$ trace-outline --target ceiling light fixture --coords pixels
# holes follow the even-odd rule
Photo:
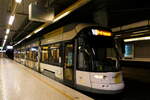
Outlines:
[[[8,24],[11,25],[12,25],[14,21],[15,17],[15,15],[12,16],[11,14]]]
[[[5,35],[5,40],[7,40],[8,36],[9,35]]]
[[[3,48],[5,46],[6,40],[4,40],[3,43]]]
[[[130,42],[137,41],[146,40],[150,40],[150,36],[145,36],[147,37],[140,37],[127,39],[124,39],[124,42]]]
[[[66,16],[72,12],[70,11],[68,11],[59,16],[54,19],[53,22],[54,23]]]
[[[10,30],[11,29],[7,29],[6,32],[7,36],[9,34]]]
[[[4,47],[7,39],[8,37],[9,32],[10,34],[10,30],[11,24],[12,26],[15,19],[15,17],[16,9],[18,4],[21,4],[22,0],[15,0],[16,3],[14,5],[12,10],[11,15],[8,22],[8,29],[6,29],[6,34],[3,44],[3,46],[2,51]]]
[[[18,2],[19,4],[23,1],[21,0],[15,0],[17,4]]]
[[[38,29],[33,32],[36,33],[37,33],[43,29],[43,27],[39,28]]]
[[[31,34],[27,36],[26,35],[26,39],[32,36]]]
[[[31,33],[30,32],[31,35],[35,34],[43,29],[49,25],[56,22],[62,18],[66,16],[75,10],[84,5],[91,1],[92,0],[77,0],[77,2],[76,2],[61,12],[57,15],[55,17],[52,23],[47,22],[39,27]],[[15,44],[12,46],[15,46],[22,42],[23,41],[20,41]],[[27,35],[24,39],[24,40],[28,38],[29,36],[30,38],[30,34],[28,37]]]

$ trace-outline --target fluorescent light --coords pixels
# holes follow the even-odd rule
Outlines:
[[[2,46],[4,47],[5,43],[4,45],[4,42]]]
[[[12,16],[11,14],[9,21],[9,23],[7,24],[12,25],[13,24],[15,17],[15,15]]]
[[[13,46],[9,46],[8,44],[7,49],[13,49]]]
[[[18,2],[19,4],[23,1],[21,0],[15,0],[17,4]]]
[[[142,33],[150,31],[150,30],[143,30],[134,32],[132,33]]]
[[[8,36],[9,35],[5,35],[5,40],[7,40]]]
[[[25,40],[23,39],[21,40],[16,44],[19,44],[23,41]]]
[[[127,39],[124,39],[124,42],[128,42],[137,41],[146,40],[150,40],[150,36],[145,36],[147,37],[140,37]]]
[[[9,34],[10,30],[11,29],[7,29],[6,32],[6,34]]]
[[[149,40],[150,39],[150,35],[149,37],[144,37],[145,40]]]
[[[53,23],[61,19],[71,13],[71,11],[68,11],[63,14],[57,17],[53,20]]]
[[[4,40],[3,44],[3,48],[6,42],[6,40]]]
[[[39,28],[38,29],[33,32],[36,33],[37,33],[43,29],[43,27]]]
[[[31,34],[27,36],[26,35],[26,39],[32,36]]]
[[[4,42],[5,44],[6,40],[5,38],[3,44]]]

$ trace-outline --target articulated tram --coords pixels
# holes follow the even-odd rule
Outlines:
[[[17,46],[14,52],[15,56],[14,56],[16,61],[20,63],[22,62],[18,59],[22,59],[24,65],[37,71],[38,71],[47,76],[58,81],[75,88],[78,89],[91,92],[98,93],[105,93],[109,94],[114,93],[119,93],[124,88],[124,84],[122,76],[122,73],[120,69],[119,48],[118,50],[117,42],[116,44],[114,38],[112,35],[111,31],[105,28],[94,25],[88,24],[71,24],[59,28],[48,33],[44,35],[38,40],[33,41],[29,43],[27,43],[21,46]]]

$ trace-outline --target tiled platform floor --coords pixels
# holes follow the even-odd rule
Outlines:
[[[48,78],[38,73],[31,70],[32,69],[27,68],[22,65],[15,62],[15,61],[4,58],[0,58],[0,100],[92,100],[92,99],[70,88],[63,85]]]

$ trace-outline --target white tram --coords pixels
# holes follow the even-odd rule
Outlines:
[[[124,81],[123,83],[122,73],[120,69],[119,52],[117,47],[114,38],[112,35],[111,31],[105,28],[94,25],[88,24],[69,24],[71,25],[64,26],[50,32],[44,35],[43,36],[39,41],[39,45],[33,46],[27,46],[31,48],[26,48],[26,53],[28,60],[26,58],[26,63],[30,61],[31,63],[28,65],[33,65],[32,68],[42,73],[47,76],[65,84],[81,90],[97,93],[108,93],[106,94],[118,93],[122,91],[124,87]],[[35,63],[36,61],[36,65],[34,65]],[[30,44],[33,45],[34,43]]]

